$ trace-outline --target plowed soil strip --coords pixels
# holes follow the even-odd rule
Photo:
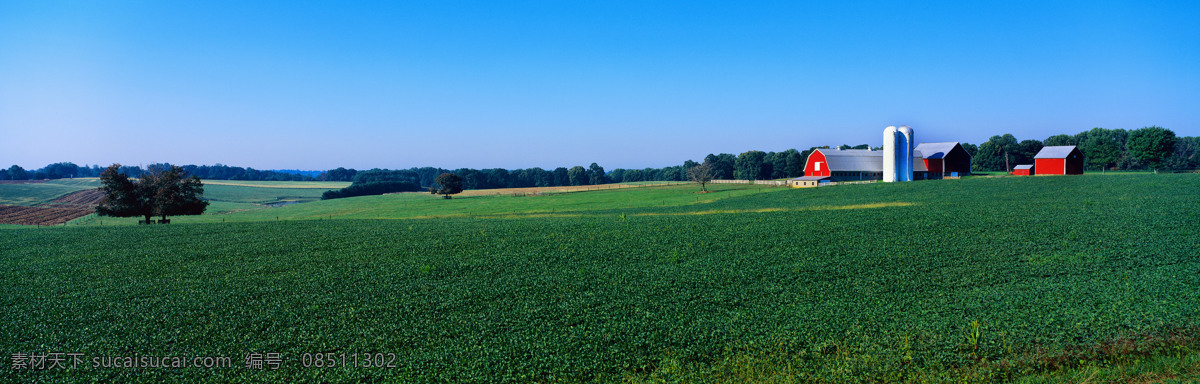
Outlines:
[[[0,205],[0,223],[7,224],[34,225],[51,225],[62,224],[74,219],[85,216],[95,211],[93,208],[74,207],[34,207],[18,206]]]

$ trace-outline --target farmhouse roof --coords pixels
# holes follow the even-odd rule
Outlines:
[[[955,146],[959,144],[958,142],[941,142],[937,143],[921,143],[916,146],[914,150],[923,154],[923,158],[930,159],[940,159],[947,155]]]
[[[818,149],[825,157],[829,171],[883,172],[883,151],[855,149]],[[913,171],[927,171],[923,161],[913,161]],[[921,152],[914,150],[913,155],[916,160],[922,158]]]
[[[882,151],[878,151],[857,149],[820,149],[825,156],[829,170],[834,171],[861,171],[882,172]]]
[[[1048,146],[1043,148],[1033,157],[1036,159],[1060,159],[1068,157],[1072,151],[1076,149],[1076,146]]]
[[[828,176],[802,176],[804,177],[799,177],[788,180],[790,181],[816,181],[828,179],[831,178]]]
[[[1013,169],[1032,169],[1033,167],[1033,165],[1026,164],[1028,165],[1018,165]]]

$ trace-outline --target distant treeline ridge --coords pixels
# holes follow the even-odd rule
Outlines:
[[[260,170],[218,164],[209,166],[184,165],[185,173],[205,179],[222,180],[309,181],[348,181],[360,184],[381,182],[404,183],[423,189],[435,186],[434,180],[442,173],[454,173],[462,177],[464,189],[480,189],[590,185],[610,183],[648,181],[687,181],[687,169],[700,164],[689,159],[680,165],[660,168],[626,169],[619,168],[607,171],[595,162],[587,166],[560,167],[550,170],[537,167],[511,170],[500,168],[489,169],[417,167],[399,170],[375,169],[361,171],[339,167],[311,176],[313,172]],[[973,169],[979,171],[999,171],[1009,169],[1019,164],[1031,164],[1035,154],[1044,146],[1075,145],[1084,153],[1088,170],[1143,170],[1147,169],[1190,170],[1200,168],[1200,137],[1177,137],[1169,130],[1157,127],[1148,127],[1134,130],[1094,128],[1072,136],[1063,134],[1051,136],[1044,141],[1028,140],[1019,141],[1011,134],[997,135],[980,145],[961,143],[973,157]],[[804,161],[814,149],[830,147],[824,146],[801,151],[790,149],[780,152],[747,151],[737,155],[725,153],[707,155],[702,161],[714,165],[714,179],[766,180],[803,176]],[[16,165],[0,170],[0,180],[55,179],[77,177],[98,177],[103,170],[99,165],[81,166],[66,161],[30,171]],[[123,166],[120,171],[132,177],[139,177],[146,170],[137,166]],[[855,146],[841,145],[845,149],[869,149],[867,143]],[[151,164],[147,169],[171,166],[167,164]]]

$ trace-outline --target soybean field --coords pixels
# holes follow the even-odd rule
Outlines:
[[[1200,331],[1200,176],[1164,174],[1107,176],[984,178],[797,189],[725,184],[700,195],[692,185],[527,196],[479,196],[446,201],[423,194],[387,195],[298,204],[279,208],[194,217],[165,226],[95,225],[42,228],[0,227],[0,282],[3,286],[0,350],[6,354],[79,353],[87,359],[75,369],[16,370],[6,361],[0,369],[16,381],[231,382],[697,382],[720,381],[831,382],[1003,382],[1086,366],[1118,365],[1156,356],[1180,356],[1184,369],[1173,377],[1186,380]],[[144,368],[92,367],[93,357],[134,356],[232,356],[233,367]],[[246,367],[247,358],[266,354],[281,358],[278,366]],[[345,357],[384,356],[381,368]]]

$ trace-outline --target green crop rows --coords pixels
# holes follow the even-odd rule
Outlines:
[[[36,183],[0,183],[0,205],[32,206],[49,202],[54,199],[70,193],[98,187],[100,185],[98,179],[92,178],[83,179],[62,179]]]
[[[3,361],[0,371],[21,381],[210,381],[311,382],[380,381],[447,382],[614,381],[659,371],[666,360],[702,364],[783,345],[796,354],[801,378],[887,379],[878,362],[900,355],[905,370],[952,370],[982,359],[1003,360],[1036,349],[1061,348],[1200,325],[1200,201],[1200,177],[1151,175],[973,179],[799,189],[728,186],[738,195],[697,203],[689,188],[661,189],[686,196],[677,203],[575,206],[569,215],[521,217],[509,208],[534,200],[461,199],[468,204],[508,204],[495,215],[397,220],[314,220],[26,229],[0,228],[0,283],[3,289],[0,352],[80,352],[89,355],[233,355],[234,369],[91,369],[15,372]],[[301,368],[299,355],[319,352],[396,353],[396,368]],[[288,364],[276,371],[244,369],[241,358],[248,352],[282,352]],[[861,351],[845,369],[823,363],[847,351]],[[567,198],[595,199],[590,192]]]

